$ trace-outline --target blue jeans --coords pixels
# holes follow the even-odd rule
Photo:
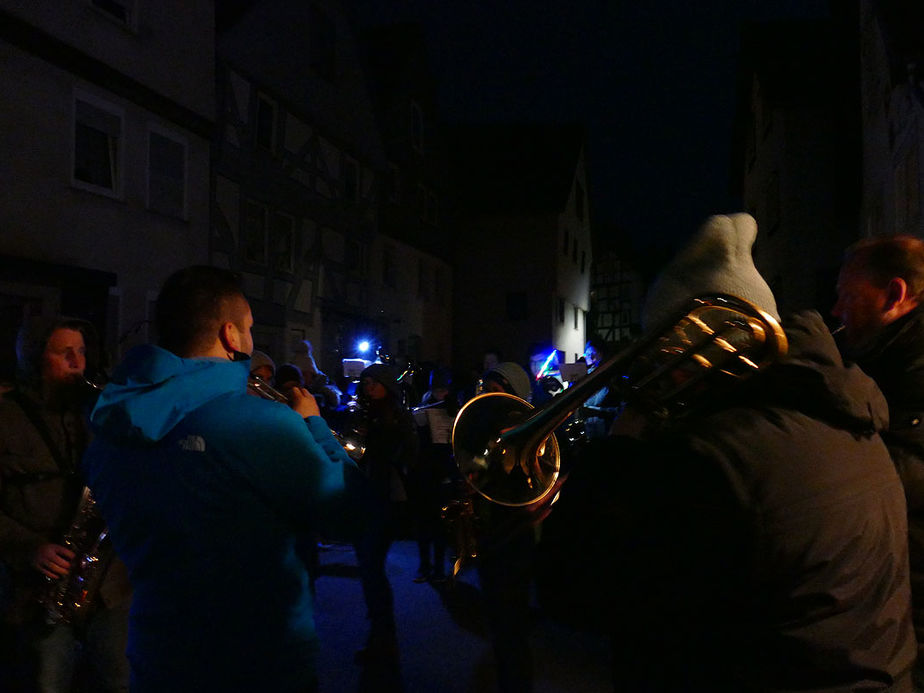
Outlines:
[[[129,665],[125,654],[128,628],[128,606],[112,609],[100,608],[90,616],[82,626],[37,624],[29,629],[27,646],[35,668],[37,693],[69,693],[76,674],[85,683],[83,689],[95,693],[127,692],[129,685]]]

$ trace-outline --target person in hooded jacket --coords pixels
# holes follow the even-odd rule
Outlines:
[[[0,584],[3,635],[0,650],[0,678],[4,690],[69,692],[78,680],[98,691],[127,691],[128,663],[125,656],[128,610],[131,592],[124,564],[113,559],[108,543],[95,552],[89,545],[66,545],[68,530],[76,520],[84,484],[79,463],[89,437],[86,420],[94,393],[85,378],[95,373],[97,362],[96,334],[91,324],[76,318],[28,319],[19,331],[17,342],[18,386],[0,398],[0,561],[6,585]],[[56,591],[69,584],[68,576],[82,557],[74,549],[90,552],[100,568],[80,574],[93,584],[86,599],[69,589],[66,594],[80,599],[79,613],[54,606]],[[96,536],[88,524],[91,540]]]
[[[811,310],[783,320],[789,350],[764,370],[732,385],[706,380],[685,402],[685,414],[662,421],[632,403],[614,426],[614,436],[592,449],[562,488],[562,511],[570,493],[587,514],[584,525],[608,561],[598,567],[607,578],[598,608],[605,604],[612,634],[615,688],[620,691],[911,691],[911,672],[916,650],[911,622],[906,519],[903,488],[879,433],[888,423],[888,407],[876,384],[855,366],[845,365],[821,316]],[[646,303],[647,325],[658,325],[696,295],[722,293],[745,299],[770,316],[776,316],[775,299],[749,258],[757,227],[749,215],[711,218],[691,244],[660,277]]]
[[[236,274],[220,268],[194,265],[168,277],[156,301],[156,322],[159,346],[142,345],[129,352],[102,393],[90,419],[97,434],[84,459],[89,484],[109,524],[115,548],[128,567],[135,592],[130,615],[128,649],[133,693],[222,691],[300,693],[317,689],[316,658],[318,647],[306,567],[295,551],[297,538],[324,526],[364,522],[363,477],[321,419],[314,397],[301,388],[293,388],[291,406],[247,395],[253,319]]]
[[[837,285],[838,300],[830,312],[842,322],[837,335],[839,346],[846,359],[855,361],[880,387],[889,404],[889,428],[882,434],[905,488],[908,511],[913,616],[919,649],[914,675],[917,689],[924,690],[924,509],[924,407],[924,240],[902,234],[862,239],[846,250]]]
[[[402,686],[400,679],[397,638],[395,628],[393,595],[385,568],[390,545],[399,532],[407,495],[405,482],[409,468],[416,464],[419,442],[414,418],[404,405],[400,387],[392,366],[374,362],[362,371],[360,378],[360,430],[364,439],[365,451],[359,463],[370,482],[375,501],[373,506],[377,515],[374,530],[364,534],[355,545],[370,624],[370,631],[366,647],[357,656],[365,668],[361,684],[365,690],[400,690]]]

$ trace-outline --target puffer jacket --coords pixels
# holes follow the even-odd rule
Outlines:
[[[314,679],[317,648],[307,570],[296,552],[296,538],[312,535],[324,520],[343,524],[363,522],[363,477],[320,417],[302,418],[285,405],[247,395],[248,362],[201,358],[184,359],[156,346],[135,347],[114,373],[90,417],[96,434],[84,459],[89,484],[109,524],[115,549],[128,567],[134,591],[128,641],[133,691],[297,691],[306,689]]]
[[[615,657],[617,690],[634,691],[911,691],[910,674],[916,650],[910,610],[906,513],[902,485],[878,432],[887,425],[887,405],[876,385],[855,366],[845,367],[827,328],[817,313],[804,313],[788,319],[789,353],[777,364],[646,442],[615,439],[603,450],[612,458],[610,512],[596,522],[613,565],[611,624],[616,633]]]
[[[909,536],[913,616],[919,647],[919,654],[916,668],[919,678],[924,682],[924,425],[924,308],[918,308],[886,327],[876,344],[865,353],[857,357],[857,362],[865,372],[875,380],[887,399],[889,407],[889,427],[882,434],[904,485],[908,510]]]

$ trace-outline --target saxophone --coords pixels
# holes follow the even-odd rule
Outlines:
[[[67,574],[58,578],[47,578],[48,584],[40,600],[46,611],[46,624],[79,624],[88,614],[107,567],[114,554],[106,525],[101,516],[88,487],[84,487],[73,519],[61,543],[75,553],[75,557]]]

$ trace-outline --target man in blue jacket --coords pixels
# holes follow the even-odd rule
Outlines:
[[[301,692],[317,690],[315,659],[318,648],[306,568],[295,552],[296,537],[310,533],[321,523],[358,515],[361,475],[320,417],[315,398],[296,388],[291,406],[247,396],[248,356],[253,349],[251,311],[233,272],[201,265],[182,270],[169,277],[158,296],[156,318],[159,346],[141,345],[129,353],[102,394],[90,418],[97,435],[84,458],[88,482],[108,523],[116,550],[127,565],[135,592],[130,617],[128,652],[134,693],[173,691],[252,691]]]

